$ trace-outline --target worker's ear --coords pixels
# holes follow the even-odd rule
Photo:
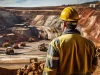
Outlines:
[[[65,28],[67,23],[66,21],[62,21],[61,26],[61,27],[62,32]]]

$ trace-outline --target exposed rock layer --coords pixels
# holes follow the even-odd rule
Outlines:
[[[42,7],[37,8],[39,7],[35,8],[6,8],[7,11],[11,11],[9,12],[5,12],[6,15],[4,15],[1,13],[1,17],[0,18],[2,19],[1,26],[2,24],[6,25],[6,23],[12,25],[13,25],[13,20],[17,18],[15,18],[14,19],[12,18],[16,16],[13,16],[11,19],[8,17],[10,13],[13,13],[18,16],[22,16],[25,21],[29,22],[30,25],[37,26],[42,26],[53,27],[57,29],[59,28],[61,24],[61,20],[59,18],[60,12],[63,11],[61,10],[67,6],[59,6],[57,7],[46,7],[40,8]],[[81,15],[79,22],[78,27],[83,35],[84,37],[88,38],[93,41],[96,45],[100,45],[99,42],[100,44],[100,9],[98,8],[92,9],[94,8],[84,7],[74,7],[79,13],[80,17]],[[4,19],[5,17],[6,16],[6,19]]]

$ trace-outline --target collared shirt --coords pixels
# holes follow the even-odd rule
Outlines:
[[[47,52],[47,56],[44,70],[43,75],[91,75],[92,69],[93,69],[92,65],[93,67],[92,61],[93,63],[93,59],[95,56],[95,47],[93,43],[89,40],[81,36],[79,31],[75,29],[74,30],[70,29],[66,29],[68,30],[65,30],[61,36],[54,39],[50,44]]]

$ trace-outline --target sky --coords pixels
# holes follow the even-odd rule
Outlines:
[[[74,4],[78,4],[79,3],[80,4],[86,2],[96,1],[100,1],[100,0],[0,0],[0,6],[7,7],[34,7],[47,6],[52,6],[63,5]]]

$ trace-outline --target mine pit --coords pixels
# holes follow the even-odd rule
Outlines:
[[[28,8],[14,7],[10,7],[0,8],[0,75],[32,75],[33,73],[37,75],[42,75],[43,69],[48,47],[51,40],[55,38],[60,35],[61,35],[62,30],[61,30],[60,26],[62,22],[59,18],[60,12],[67,6],[56,6],[52,7],[40,7]],[[79,13],[81,15],[81,19],[79,20],[79,24],[77,28],[78,29],[79,29],[82,35],[87,38],[93,41],[98,50],[97,51],[97,55],[99,60],[98,62],[98,66],[96,70],[92,75],[99,75],[100,73],[100,15],[97,14],[100,14],[100,7],[99,5],[96,9],[88,7],[88,5],[82,6],[84,5],[80,5],[80,7],[76,5],[74,6],[73,6]]]

